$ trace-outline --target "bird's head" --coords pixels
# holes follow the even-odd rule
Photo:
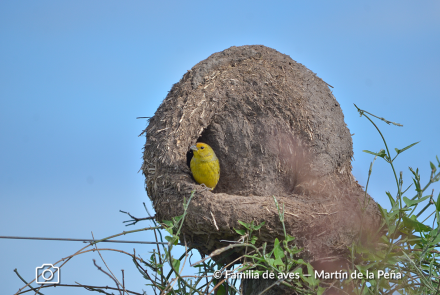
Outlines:
[[[194,157],[201,159],[207,158],[216,157],[214,152],[212,148],[208,145],[204,143],[198,142],[197,144],[190,147],[191,150],[193,151]]]

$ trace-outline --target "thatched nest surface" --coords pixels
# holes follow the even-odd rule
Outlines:
[[[183,230],[187,242],[196,246],[203,253],[209,253],[215,249],[229,244],[219,240],[232,240],[238,238],[233,228],[241,228],[237,220],[259,223],[266,220],[266,225],[257,234],[260,242],[272,242],[275,237],[283,237],[283,231],[272,196],[285,205],[285,222],[288,233],[297,238],[297,242],[307,250],[308,259],[317,259],[330,255],[342,255],[359,232],[364,192],[351,175],[352,141],[340,107],[326,83],[307,68],[273,49],[262,46],[233,47],[212,55],[189,70],[178,83],[174,85],[150,121],[146,130],[143,171],[146,178],[146,189],[156,211],[157,221],[168,220],[183,213],[183,197],[188,198],[194,189],[196,193],[189,207]],[[210,191],[193,181],[188,165],[190,157],[189,147],[198,141],[205,142],[212,147],[220,161],[221,171],[219,183],[214,190]],[[363,218],[364,228],[375,228],[380,221],[376,203],[367,196],[367,211]]]

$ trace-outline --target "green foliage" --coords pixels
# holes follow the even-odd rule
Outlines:
[[[351,264],[345,271],[351,272],[357,270],[363,273],[363,279],[349,279],[341,282],[341,286],[346,290],[350,290],[355,294],[440,294],[440,287],[439,280],[440,270],[438,261],[440,252],[436,250],[440,241],[439,215],[440,203],[440,195],[434,200],[433,191],[430,195],[422,196],[429,186],[440,179],[440,174],[435,174],[440,164],[437,156],[437,166],[430,162],[431,176],[426,185],[421,185],[421,178],[418,169],[414,170],[409,166],[416,195],[410,198],[404,195],[412,185],[402,191],[403,181],[403,173],[398,177],[395,170],[394,161],[400,154],[417,144],[418,142],[409,145],[401,149],[395,148],[396,154],[393,158],[390,152],[386,141],[378,127],[366,114],[371,115],[388,123],[393,123],[375,116],[358,108],[359,113],[370,121],[381,135],[385,148],[376,153],[369,151],[363,151],[375,156],[373,164],[377,157],[382,158],[391,166],[394,175],[396,187],[396,194],[394,198],[390,192],[386,192],[392,209],[387,210],[379,206],[383,219],[380,227],[375,233],[367,233],[369,235],[361,244],[360,240],[353,244],[351,248]],[[432,213],[425,219],[420,222],[419,217],[428,209],[432,209]],[[432,226],[427,225],[426,222],[432,215],[434,220]],[[381,272],[391,274],[390,277],[381,276]],[[371,164],[367,184],[367,189],[372,167]],[[418,205],[425,205],[420,209]]]
[[[260,247],[252,247],[252,252],[244,255],[245,259],[238,271],[252,270],[261,277],[265,275],[272,274],[273,276],[268,278],[275,279],[275,283],[270,287],[281,284],[294,290],[299,294],[321,294],[325,291],[324,287],[320,286],[319,280],[315,279],[312,265],[302,259],[298,258],[298,254],[303,251],[295,245],[291,243],[295,238],[287,234],[284,222],[284,203],[281,208],[275,197],[273,197],[278,211],[279,219],[282,224],[284,233],[284,239],[280,241],[278,238],[275,238],[274,243],[270,245],[265,241]],[[253,221],[249,223],[238,221],[245,229],[234,229],[237,233],[241,235],[243,240],[251,245],[254,246],[258,238],[252,234],[261,228],[265,223],[265,221],[256,226]]]

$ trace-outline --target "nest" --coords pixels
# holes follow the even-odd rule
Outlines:
[[[377,206],[354,179],[351,172],[352,141],[340,107],[326,83],[307,68],[275,50],[264,46],[236,46],[214,54],[193,67],[171,89],[146,128],[146,140],[142,170],[146,178],[146,190],[155,210],[157,221],[168,220],[183,213],[183,199],[189,197],[192,191],[196,191],[188,210],[182,233],[187,243],[205,254],[229,244],[222,240],[233,240],[239,238],[233,228],[242,228],[238,221],[260,223],[265,221],[266,225],[257,233],[259,242],[272,242],[276,237],[283,238],[283,230],[274,201],[273,196],[285,207],[285,224],[287,232],[296,238],[296,242],[305,248],[309,261],[336,255],[345,255],[347,248],[359,234],[362,204],[368,204],[362,220],[364,228],[376,228],[380,220]],[[212,192],[197,184],[192,177],[188,164],[191,157],[189,147],[197,142],[204,142],[211,146],[219,159],[221,170],[219,183]]]

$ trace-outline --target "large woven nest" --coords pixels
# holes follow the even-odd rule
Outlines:
[[[142,170],[146,178],[146,189],[156,211],[157,221],[168,220],[183,213],[183,199],[189,197],[193,189],[196,193],[189,207],[183,229],[186,242],[205,254],[229,244],[220,240],[233,240],[239,238],[233,228],[242,228],[238,221],[261,223],[265,220],[266,224],[257,234],[261,243],[283,237],[283,231],[274,202],[273,195],[285,208],[285,223],[287,231],[304,248],[308,260],[318,260],[328,256],[344,255],[348,246],[359,233],[361,218],[361,204],[367,204],[366,214],[363,218],[363,228],[375,228],[379,221],[377,205],[369,196],[364,201],[365,193],[351,175],[352,141],[340,107],[326,83],[307,68],[273,49],[262,46],[233,47],[212,55],[189,70],[178,83],[174,84],[167,96],[151,119],[146,130],[146,140]],[[220,161],[221,171],[219,183],[212,192],[197,184],[193,179],[188,165],[190,157],[189,147],[199,141],[205,142],[213,148]]]

